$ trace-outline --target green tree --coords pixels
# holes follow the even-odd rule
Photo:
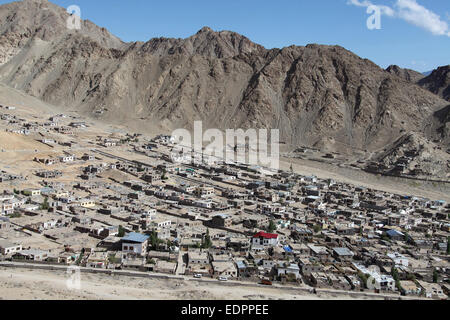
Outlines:
[[[273,220],[271,220],[267,229],[267,230],[269,233],[273,233],[276,229],[276,225]]]
[[[370,275],[367,275],[359,271],[358,274],[358,275],[365,287],[367,287],[367,283],[369,276]]]
[[[394,267],[392,267],[391,272],[391,274],[394,280],[396,281],[400,280],[399,279],[398,269]]]
[[[48,197],[45,197],[44,201],[43,202],[40,207],[41,210],[49,210],[50,207],[48,201]]]
[[[315,225],[313,228],[314,232],[317,233],[321,231],[322,229],[323,228],[319,225]]]
[[[212,241],[210,236],[209,227],[206,232],[206,234],[204,238],[202,239],[202,243],[201,247],[205,249],[208,249],[212,247]]]
[[[123,238],[125,235],[125,230],[122,226],[121,224],[118,229],[118,237]]]
[[[434,283],[438,283],[439,277],[439,275],[436,269],[437,268],[434,268],[433,273],[433,281]]]
[[[153,250],[155,250],[159,248],[159,247],[163,242],[163,240],[159,239],[158,236],[157,232],[154,230],[153,230],[150,236],[150,245]]]

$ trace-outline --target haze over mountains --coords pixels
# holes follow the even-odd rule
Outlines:
[[[320,45],[294,46],[278,49],[267,49],[236,33],[228,31],[216,32],[206,27],[187,39],[156,38],[146,42],[126,43],[89,21],[83,21],[81,31],[66,29],[67,10],[44,0],[26,0],[0,6],[0,81],[47,102],[112,122],[151,127],[168,133],[175,128],[191,128],[194,120],[204,120],[204,128],[280,128],[283,141],[295,146],[307,145],[340,151],[358,149],[377,150],[412,131],[429,139],[437,139],[447,146],[449,142],[448,107],[450,99],[449,66],[439,68],[427,77],[414,71],[392,66],[385,70],[341,47]]]

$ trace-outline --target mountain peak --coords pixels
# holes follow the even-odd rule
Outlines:
[[[197,33],[197,34],[206,33],[214,32],[214,30],[213,30],[209,27],[207,26],[205,26],[201,28]]]
[[[397,65],[390,65],[386,70],[386,71],[403,79],[409,82],[416,83],[420,80],[424,78],[423,74],[411,69],[402,68]]]

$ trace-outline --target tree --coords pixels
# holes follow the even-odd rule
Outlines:
[[[43,210],[49,210],[50,207],[48,202],[48,198],[46,196],[42,204],[41,205],[40,209]]]
[[[202,243],[201,247],[205,249],[208,249],[212,247],[212,241],[210,236],[209,227],[206,232],[206,234],[204,238],[202,239]]]
[[[319,225],[315,225],[313,228],[314,232],[317,233],[321,231],[322,229],[323,228]]]
[[[437,268],[434,268],[433,273],[433,281],[434,283],[438,283],[439,277],[439,275],[436,269]]]
[[[122,238],[123,237],[125,236],[125,229],[120,225],[118,229],[118,237]]]
[[[269,233],[273,233],[277,228],[276,225],[273,220],[270,220],[269,226],[268,226],[267,230]]]

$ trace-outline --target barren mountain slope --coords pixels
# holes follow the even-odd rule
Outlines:
[[[65,10],[44,0],[29,0],[24,2],[0,6],[1,36],[0,48],[5,63],[0,66],[0,81],[48,102],[113,122],[134,125],[145,130],[145,125],[167,132],[178,127],[191,128],[194,120],[204,120],[204,127],[233,128],[280,128],[283,141],[295,145],[321,145],[340,150],[377,149],[398,138],[406,131],[424,132],[423,119],[428,119],[437,111],[446,106],[446,102],[434,94],[382,69],[370,61],[361,58],[339,46],[312,45],[268,50],[252,42],[245,37],[229,31],[215,32],[206,27],[187,39],[153,39],[145,43],[123,43],[105,30],[84,21],[80,31],[70,31],[64,27],[68,16]]]
[[[429,76],[419,81],[419,85],[440,96],[450,102],[450,65],[440,67],[432,72]]]
[[[399,66],[395,65],[391,65],[385,70],[392,74],[396,75],[407,81],[414,83],[418,83],[417,82],[425,77],[424,75],[416,71],[409,69],[400,68]]]

